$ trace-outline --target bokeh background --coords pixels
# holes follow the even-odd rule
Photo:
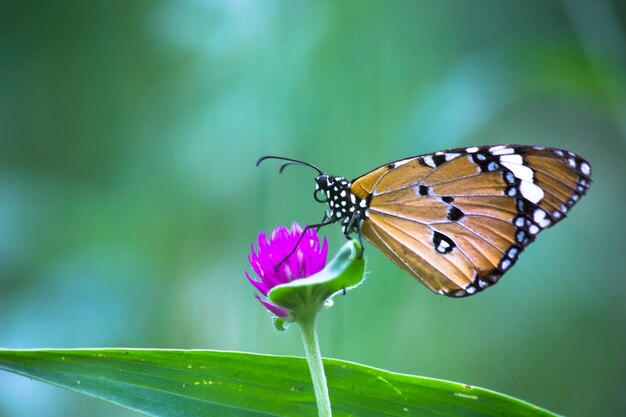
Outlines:
[[[296,166],[277,176],[277,163],[254,167],[257,156],[275,154],[312,161],[331,174],[355,177],[387,161],[442,149],[494,143],[523,143],[562,147],[586,157],[593,164],[594,185],[566,221],[539,237],[499,285],[475,297],[456,301],[431,294],[371,247],[367,251],[369,276],[365,284],[320,315],[320,336],[324,355],[401,372],[452,380],[497,390],[569,416],[623,415],[626,411],[626,324],[624,254],[626,187],[626,2],[616,0],[527,2],[473,1],[217,1],[199,0],[75,1],[0,2],[0,346],[16,348],[55,347],[140,347],[228,349],[274,354],[303,355],[298,332],[277,333],[243,274],[250,243],[260,230],[268,232],[276,225],[320,220],[324,208],[313,201],[313,172]],[[0,416],[134,416],[138,414],[28,379],[0,373]],[[325,229],[333,252],[343,241],[338,228]]]

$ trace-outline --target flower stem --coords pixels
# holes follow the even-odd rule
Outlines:
[[[298,323],[300,328],[306,356],[311,374],[318,409],[319,417],[332,417],[330,400],[320,351],[317,336],[315,322],[315,312],[299,318]]]

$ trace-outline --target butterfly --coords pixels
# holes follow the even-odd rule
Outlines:
[[[338,222],[348,240],[354,232],[360,240],[364,237],[398,266],[435,293],[453,297],[462,297],[475,294],[493,285],[515,264],[523,250],[544,230],[561,221],[591,185],[591,166],[586,160],[569,151],[539,146],[513,145],[490,145],[454,149],[411,157],[385,164],[353,180],[338,176],[327,175],[314,165],[303,161],[275,156],[263,156],[257,162],[257,166],[265,159],[285,160],[279,171],[292,164],[309,166],[317,171],[314,199],[329,206],[322,221],[306,228],[318,228]]]

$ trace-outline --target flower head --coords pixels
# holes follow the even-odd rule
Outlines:
[[[290,230],[282,225],[274,229],[269,240],[263,232],[259,232],[256,252],[252,243],[251,246],[252,253],[248,256],[250,264],[260,281],[251,278],[246,270],[245,274],[248,279],[265,298],[271,289],[279,285],[288,283],[298,279],[305,278],[317,273],[323,269],[326,263],[328,247],[326,237],[321,244],[315,229],[308,229],[304,237],[302,228],[294,222]],[[285,309],[272,303],[256,294],[257,299],[270,311],[279,317],[289,317],[289,312]]]

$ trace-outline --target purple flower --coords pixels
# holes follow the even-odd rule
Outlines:
[[[258,248],[255,252],[254,244],[250,244],[252,252],[248,257],[251,267],[260,279],[260,281],[251,278],[246,270],[245,274],[248,279],[265,298],[269,291],[276,286],[313,275],[323,269],[326,263],[328,245],[325,237],[321,245],[315,229],[309,229],[298,245],[294,252],[294,248],[303,233],[302,228],[294,222],[290,230],[283,226],[276,227],[273,231],[269,240],[262,231],[258,236]],[[257,293],[256,298],[271,312],[280,317],[289,317],[289,311],[272,303],[268,300],[260,297]],[[285,258],[293,250],[288,259],[281,263]]]

